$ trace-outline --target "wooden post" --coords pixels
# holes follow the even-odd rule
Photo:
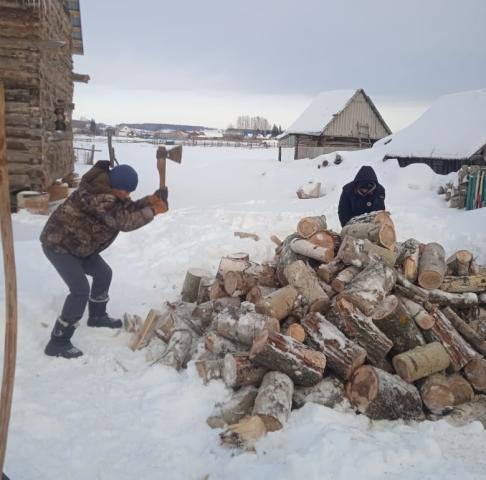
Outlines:
[[[0,472],[3,472],[9,425],[13,392],[16,361],[17,329],[17,291],[13,236],[10,209],[10,193],[6,149],[5,110],[5,101],[4,86],[0,83],[0,222],[3,254],[5,293],[6,326],[5,331],[5,340],[2,384],[0,402]]]

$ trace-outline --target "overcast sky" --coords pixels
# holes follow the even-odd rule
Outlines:
[[[374,101],[393,130],[400,128],[416,118],[438,96],[456,91],[486,88],[486,0],[193,0],[121,2],[117,0],[81,0],[85,55],[75,57],[75,71],[91,75],[90,84],[75,84],[75,119],[83,116],[107,123],[137,122],[184,123],[224,128],[242,114],[263,116],[285,129],[320,91],[348,88],[364,88]]]

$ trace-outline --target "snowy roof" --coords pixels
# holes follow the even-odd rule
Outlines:
[[[428,110],[411,125],[377,142],[374,146],[383,148],[389,157],[414,157],[464,159],[469,158],[486,144],[486,89],[472,91],[468,91],[444,96],[435,101]]]
[[[300,134],[319,135],[332,120],[336,114],[340,113],[355,94],[357,90],[335,90],[333,91],[321,92],[297,119],[284,133],[285,135],[292,134]]]

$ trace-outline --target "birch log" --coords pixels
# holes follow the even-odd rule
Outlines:
[[[349,225],[344,226],[341,231],[341,236],[343,237],[347,235],[360,239],[367,239],[373,243],[388,249],[393,249],[396,242],[396,235],[393,226],[382,223],[354,223]]]
[[[297,323],[292,323],[287,327],[286,331],[286,335],[291,337],[296,340],[302,343],[304,342],[306,338],[306,334],[304,329],[301,324]]]
[[[459,250],[449,257],[446,262],[448,275],[461,276],[466,276],[470,274],[470,270],[473,260],[473,255],[470,251],[466,250]]]
[[[293,405],[297,408],[301,408],[305,404],[310,402],[330,408],[335,408],[340,406],[344,407],[348,407],[349,405],[347,398],[345,397],[344,386],[341,380],[333,376],[326,376],[318,384],[308,387],[297,386],[294,388]]]
[[[275,257],[276,269],[276,277],[282,286],[286,286],[288,283],[284,273],[286,266],[298,260],[308,261],[305,256],[299,255],[292,250],[291,245],[293,241],[300,238],[297,234],[292,234],[285,238],[282,244],[277,248],[277,252]]]
[[[163,365],[169,366],[177,370],[185,367],[190,358],[192,346],[193,337],[190,331],[186,330],[177,330],[172,335],[165,351],[154,363],[159,363]]]
[[[346,266],[341,260],[336,258],[331,261],[331,262],[324,264],[319,265],[317,272],[318,277],[322,280],[328,284],[330,284],[335,275],[344,269]]]
[[[388,249],[376,245],[366,239],[357,239],[349,235],[344,237],[341,244],[336,257],[347,265],[353,265],[361,268],[367,265],[371,262],[381,261],[391,267],[395,266],[397,254]]]
[[[407,310],[413,319],[419,327],[423,330],[427,330],[431,328],[435,322],[434,317],[425,310],[420,304],[413,301],[403,296],[399,295],[397,297]]]
[[[407,240],[400,245],[399,250],[397,261],[397,265],[400,265],[406,278],[412,282],[417,281],[420,250],[420,243],[412,238]]]
[[[208,384],[210,380],[214,379],[218,379],[222,378],[223,359],[216,359],[214,360],[199,360],[195,362],[196,369],[204,384]]]
[[[256,305],[256,311],[260,313],[268,315],[280,321],[287,317],[292,311],[296,300],[299,294],[297,290],[288,284],[287,286],[277,290],[264,298]]]
[[[217,403],[214,408],[210,416],[207,420],[208,425],[212,428],[222,428],[228,424],[233,424],[242,419],[245,415],[249,415],[253,408],[255,399],[257,395],[258,389],[253,386],[246,386],[233,393],[230,399],[224,402]]]
[[[257,415],[262,419],[268,432],[280,430],[287,421],[290,415],[294,385],[291,379],[286,374],[275,371],[267,373],[263,378],[262,383],[257,394],[252,414]]]
[[[334,258],[334,248],[327,248],[316,245],[307,240],[297,238],[292,241],[290,245],[291,250],[295,253],[321,262],[326,263],[330,261]]]
[[[481,275],[455,276],[445,276],[441,285],[440,288],[442,290],[453,293],[457,293],[472,292],[477,293],[486,291],[486,275]]]
[[[422,401],[419,393],[416,387],[403,381],[400,377],[371,366],[365,365],[355,371],[350,381],[346,386],[346,392],[352,404],[356,406],[359,411],[372,419],[378,420],[382,419],[393,420],[401,419],[408,420],[417,420],[423,418]]]
[[[247,293],[246,297],[246,301],[247,301],[256,305],[257,303],[261,302],[263,298],[269,295],[277,290],[276,288],[258,285],[256,285]]]
[[[254,364],[249,358],[248,353],[233,354],[229,353],[224,356],[224,364],[222,368],[222,377],[226,385],[231,388],[235,388],[250,385],[259,386],[267,370],[267,369]]]
[[[321,380],[326,364],[326,358],[323,353],[311,349],[305,345],[289,337],[282,335],[277,332],[272,332],[264,331],[255,341],[250,352],[250,359],[255,363],[271,370],[280,371],[287,374],[297,385],[303,385],[308,386],[316,384]]]
[[[334,278],[331,283],[331,286],[334,291],[338,293],[342,292],[345,288],[354,278],[361,270],[357,267],[352,266],[348,266],[343,270],[340,271]]]
[[[418,283],[425,289],[430,290],[439,288],[442,282],[446,272],[445,253],[444,249],[439,243],[429,243],[425,245],[421,256],[419,264]]]
[[[297,232],[300,236],[304,238],[308,238],[317,233],[321,231],[327,230],[327,221],[325,215],[320,215],[322,216],[306,217],[302,218],[298,223],[297,228]]]
[[[301,322],[312,344],[317,349],[321,351],[325,354],[329,368],[334,371],[337,375],[345,380],[349,379],[354,371],[359,367],[364,364],[366,357],[366,350],[347,338],[342,332],[331,323],[322,315],[318,313],[308,314]]]
[[[442,310],[444,314],[454,327],[482,356],[486,356],[486,341],[467,323],[455,312],[449,306]]]
[[[206,334],[204,339],[205,345],[206,350],[212,353],[216,356],[220,356],[221,357],[229,353],[243,352],[247,349],[246,346],[221,336],[214,332],[210,332]]]
[[[182,297],[182,301],[191,303],[196,302],[198,296],[199,288],[202,278],[208,277],[210,276],[210,272],[200,269],[192,268],[187,271],[181,293]]]
[[[217,274],[217,278],[222,281],[223,281],[225,274],[230,271],[244,271],[252,265],[249,259],[249,254],[242,252],[238,252],[222,257],[218,269]]]
[[[341,238],[339,234],[330,230],[321,231],[316,233],[307,239],[312,243],[319,246],[331,249],[336,253],[339,248],[341,242]]]
[[[464,368],[464,373],[469,382],[470,382],[476,391],[484,393],[486,392],[486,361],[483,357],[482,359],[475,359],[468,363]]]

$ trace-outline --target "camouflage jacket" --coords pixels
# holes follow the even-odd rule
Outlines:
[[[153,220],[154,213],[147,196],[135,202],[129,199],[120,199],[112,192],[108,174],[109,162],[100,161],[82,177],[79,188],[68,197],[65,202],[54,211],[47,222],[40,236],[41,243],[59,253],[66,253],[79,257],[86,257],[104,250],[113,242],[120,231],[131,231],[139,228]]]

